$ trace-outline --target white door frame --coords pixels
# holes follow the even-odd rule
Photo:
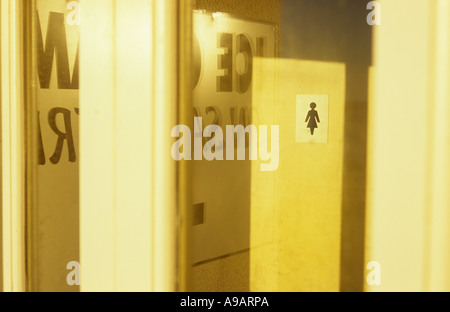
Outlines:
[[[181,263],[179,254],[180,228],[187,224],[181,212],[179,175],[182,171],[171,157],[171,130],[179,121],[181,71],[179,66],[179,15],[191,14],[189,1],[179,0],[116,0],[81,0],[80,101],[81,120],[80,137],[81,283],[81,291],[166,291],[183,290],[179,269]]]
[[[368,203],[366,249],[366,263],[377,261],[381,267],[381,285],[366,285],[366,291],[450,291],[449,265],[450,259],[450,198],[448,190],[450,182],[450,25],[450,4],[448,0],[399,0],[393,1],[381,0],[382,24],[374,28],[374,64],[371,88],[372,94],[369,113]]]
[[[1,20],[1,109],[2,135],[2,221],[3,291],[26,291],[26,268],[26,252],[25,237],[26,233],[25,214],[25,200],[26,180],[25,163],[26,159],[25,142],[25,114],[23,57],[24,45],[23,34],[24,20],[22,15],[24,2],[20,0],[6,0],[0,2]]]

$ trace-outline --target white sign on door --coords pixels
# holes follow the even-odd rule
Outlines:
[[[194,76],[193,95],[195,116],[203,118],[203,127],[214,124],[224,128],[228,125],[241,125],[246,126],[252,124],[253,82],[255,58],[262,57],[274,58],[275,54],[275,36],[274,25],[238,19],[222,13],[195,12],[194,17]],[[193,196],[197,218],[193,231],[194,249],[194,262],[196,263],[248,249],[250,244],[250,213],[251,167],[250,161],[203,161],[194,161],[193,168],[193,181],[194,185]]]

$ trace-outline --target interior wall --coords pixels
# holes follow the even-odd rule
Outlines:
[[[194,267],[194,274],[193,287],[195,291],[216,292],[227,292],[231,291],[236,292],[248,292],[250,289],[250,274],[248,269],[250,260],[248,251],[237,254],[224,257],[220,259],[207,262]]]
[[[276,81],[267,81],[261,76],[270,76],[268,71],[258,76],[261,84],[272,84],[281,90],[274,90],[273,99],[269,99],[266,89],[260,94],[253,94],[259,102],[253,104],[266,112],[274,107],[274,116],[266,116],[270,122],[261,124],[280,124],[280,167],[270,180],[267,175],[259,177],[258,171],[252,171],[251,226],[251,246],[261,240],[259,236],[268,237],[261,224],[273,217],[273,234],[272,249],[254,248],[250,257],[252,290],[278,289],[283,290],[329,290],[358,291],[363,289],[365,217],[368,75],[371,58],[372,28],[366,24],[366,1],[325,0],[241,1],[215,1],[197,0],[197,9],[226,12],[238,17],[277,23],[279,55],[282,60],[273,74],[277,76]],[[294,159],[283,155],[292,150],[290,129],[295,128],[294,112],[296,94],[330,94],[330,127],[333,120],[328,147],[296,145]],[[331,171],[310,172],[317,184],[308,185],[308,166],[304,168],[301,161],[310,162],[311,167],[321,163]],[[215,275],[205,270],[220,269],[221,258],[216,265],[201,265],[194,268],[195,275],[205,274],[214,280]],[[231,270],[227,273],[238,276],[244,269]],[[263,209],[272,199],[273,205],[271,209]],[[327,158],[327,152],[331,147],[335,153]],[[322,149],[315,160],[310,156]],[[325,188],[330,191],[318,196]],[[300,74],[311,78],[302,79]],[[222,286],[218,277],[216,284]],[[298,173],[293,180],[293,171]],[[227,269],[235,267],[227,264]]]
[[[195,8],[212,12],[221,12],[233,14],[234,16],[245,19],[256,21],[269,22],[279,25],[280,21],[280,0],[248,0],[244,1],[240,0],[196,0]]]
[[[218,258],[218,259],[196,264],[193,269],[193,291],[250,291],[250,271],[249,266],[250,256],[249,251],[244,251],[239,253]],[[205,10],[211,12],[219,12],[228,13],[235,17],[253,21],[270,23],[275,24],[276,30],[275,38],[278,38],[280,21],[280,0],[245,0],[247,1],[233,0],[226,1],[220,0],[197,0],[193,7],[199,10]],[[276,39],[276,47],[280,41]],[[250,238],[242,238],[248,240]],[[230,177],[235,179],[237,177]]]
[[[281,58],[276,60],[264,59],[255,68],[263,69],[255,76],[254,87],[254,122],[258,125],[279,125],[280,137],[279,141],[280,159],[279,168],[273,172],[261,172],[259,162],[255,162],[252,172],[251,279],[251,291],[271,291],[339,291],[340,278],[341,226],[341,209],[344,143],[345,77],[345,65],[341,63],[298,60]],[[297,95],[326,95],[328,99],[328,139],[326,143],[310,143],[298,142],[296,138],[297,126],[304,122],[304,116],[297,115]],[[327,122],[326,113],[323,106],[319,111],[321,122],[319,129]]]
[[[369,68],[372,62],[372,28],[367,24],[366,19],[368,12],[366,8],[368,1],[331,0],[282,0],[282,22],[281,53],[282,58],[344,63],[346,72],[345,85],[345,104],[344,145],[341,208],[342,221],[341,226],[340,287],[341,291],[363,291],[365,217],[366,209],[366,182],[368,87]]]

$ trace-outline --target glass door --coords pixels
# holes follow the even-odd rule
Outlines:
[[[193,164],[193,193],[195,222],[193,228],[193,291],[361,291],[363,286],[364,258],[368,85],[372,46],[372,28],[366,23],[366,7],[357,2],[343,1],[292,1],[286,0],[244,1],[202,1],[198,0],[194,12],[195,86],[193,96],[196,137],[203,137],[203,159],[199,153]]]

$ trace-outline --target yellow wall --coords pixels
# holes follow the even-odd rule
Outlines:
[[[344,63],[346,68],[345,83],[345,108],[344,145],[342,187],[341,238],[341,281],[340,290],[345,291],[363,291],[364,257],[365,214],[366,206],[366,168],[367,132],[368,70],[372,60],[372,32],[374,28],[367,24],[366,19],[368,12],[365,1],[315,0],[283,0],[282,4],[280,57],[289,59],[312,60],[325,62]]]
[[[340,282],[341,220],[341,211],[345,90],[345,68],[344,64],[294,60],[279,59],[277,60],[263,60],[256,66],[258,70],[253,88],[254,94],[253,110],[254,122],[258,125],[280,125],[280,165],[277,171],[270,173],[260,171],[259,162],[255,162],[252,167],[251,241],[252,245],[250,258],[251,268],[251,291],[339,291]],[[329,96],[329,138],[327,144],[296,143],[296,97],[300,94],[324,94]]]

